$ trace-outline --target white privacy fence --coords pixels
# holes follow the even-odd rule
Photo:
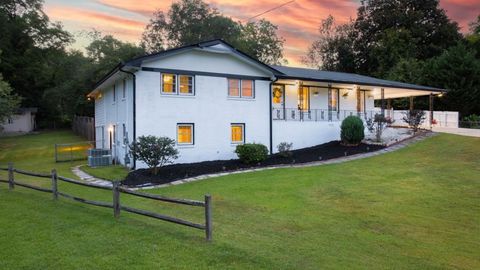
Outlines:
[[[448,111],[433,111],[433,118],[436,123],[434,126],[439,127],[445,127],[458,128],[459,124],[459,116],[458,112]],[[390,109],[392,110],[385,110],[385,116],[390,118],[394,121],[393,125],[398,126],[408,126],[403,120],[403,116],[404,117],[407,110],[396,110]],[[426,119],[421,127],[430,128],[430,111],[425,110]],[[380,112],[381,111],[379,108],[375,108]]]

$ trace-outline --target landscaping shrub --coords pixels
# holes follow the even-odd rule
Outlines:
[[[342,121],[341,128],[341,140],[343,144],[348,145],[357,145],[361,143],[365,136],[364,133],[364,128],[363,121],[357,116],[348,116]]]
[[[403,121],[409,125],[413,130],[414,134],[415,133],[417,132],[419,128],[423,123],[426,118],[426,114],[425,111],[421,110],[410,110],[404,113]]]
[[[252,164],[261,162],[265,160],[266,160],[268,153],[268,149],[265,145],[261,144],[253,143],[249,143],[245,144],[239,145],[236,148],[235,152],[238,156],[241,161],[246,164]]]
[[[375,133],[376,139],[377,142],[381,142],[382,133],[388,125],[392,124],[394,122],[388,117],[386,117],[382,114],[375,114],[374,118],[367,119],[366,124],[367,124],[367,128],[371,133]]]
[[[159,168],[169,163],[173,163],[174,160],[178,158],[178,151],[175,146],[175,140],[171,139],[167,137],[145,136],[141,136],[129,146],[131,155],[137,159],[146,163],[148,167],[152,170],[152,174],[157,175]]]
[[[278,144],[277,149],[279,153],[279,155],[286,158],[291,157],[293,153],[292,154],[291,149],[293,145],[293,143],[281,142],[282,143]]]

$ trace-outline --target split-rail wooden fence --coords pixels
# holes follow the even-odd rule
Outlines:
[[[206,231],[205,232],[206,241],[212,241],[212,204],[210,195],[205,195],[203,201],[167,197],[134,191],[120,185],[120,182],[112,182],[112,187],[95,184],[86,182],[82,182],[58,175],[54,168],[50,174],[31,172],[14,168],[12,163],[9,163],[8,168],[0,167],[0,170],[8,171],[8,180],[0,179],[0,183],[7,183],[10,190],[14,190],[15,185],[47,193],[52,193],[53,199],[57,200],[59,196],[83,203],[101,207],[112,208],[114,217],[118,218],[122,210],[127,212],[145,216],[170,222]],[[187,205],[204,208],[205,218],[205,224],[200,224],[177,218],[126,206],[121,204],[120,195],[123,193],[147,199],[155,200],[175,204]],[[73,184],[87,187],[112,191],[113,198],[112,203],[106,202],[89,200],[58,191],[58,180]],[[44,188],[17,181],[15,177],[15,173],[34,177],[51,179],[51,188]]]

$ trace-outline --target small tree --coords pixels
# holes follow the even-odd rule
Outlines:
[[[382,133],[389,124],[393,123],[393,122],[390,118],[386,117],[382,114],[375,114],[374,118],[367,119],[366,124],[367,124],[367,128],[371,133],[375,133],[377,142],[381,142]]]
[[[148,167],[152,170],[152,174],[157,175],[159,168],[167,164],[171,163],[178,158],[178,151],[175,147],[175,140],[171,139],[167,137],[145,136],[140,136],[137,141],[135,141],[129,146],[131,155],[137,159],[146,163]]]
[[[409,125],[413,130],[414,134],[418,131],[419,127],[423,123],[426,118],[425,113],[425,111],[421,110],[410,110],[406,112],[404,112],[404,114],[403,121]]]

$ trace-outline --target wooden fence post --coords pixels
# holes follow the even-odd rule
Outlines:
[[[57,149],[58,151],[57,147],[57,144],[55,144],[55,162],[58,162],[58,156]]]
[[[12,190],[14,189],[14,172],[13,163],[8,163],[8,177],[9,185],[9,189]]]
[[[211,202],[211,195],[205,195],[205,223],[206,239],[207,241],[211,241],[212,239],[212,221]]]
[[[119,217],[120,213],[120,199],[119,184],[121,184],[117,181],[113,181],[115,182],[112,182],[113,200],[113,205],[114,217],[117,218]]]
[[[56,200],[58,199],[58,193],[57,178],[57,174],[56,169],[52,169],[51,173],[52,183],[52,191],[53,199]]]

